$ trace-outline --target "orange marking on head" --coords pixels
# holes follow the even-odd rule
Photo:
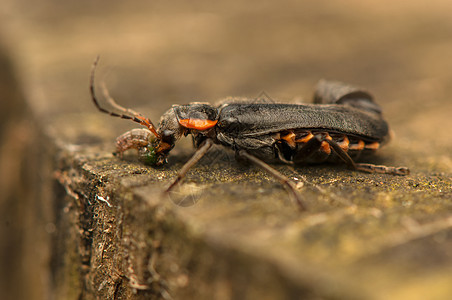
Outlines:
[[[213,127],[217,124],[218,120],[211,120],[193,119],[181,119],[180,121],[179,119],[179,124],[184,127],[191,129],[201,130],[205,130]]]
[[[352,150],[363,150],[365,146],[365,145],[364,141],[360,140],[359,140],[357,144],[353,144],[349,145],[349,149]]]
[[[374,150],[375,150],[379,149],[380,145],[380,143],[378,142],[372,142],[374,143],[370,143],[365,145],[365,149]]]
[[[285,136],[281,137],[281,139],[285,140],[288,144],[290,146],[294,148],[296,146],[295,139],[295,134],[292,132],[291,132]]]
[[[315,136],[310,132],[309,133],[309,134],[302,138],[295,141],[297,143],[305,143],[307,142]]]
[[[330,153],[331,155],[331,149],[328,143],[329,142],[324,141],[321,143],[320,150],[322,151],[329,155]]]

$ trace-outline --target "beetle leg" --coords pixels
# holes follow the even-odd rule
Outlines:
[[[298,156],[304,160],[308,158],[318,150],[320,149],[323,142],[327,142],[328,144],[338,156],[345,164],[353,169],[364,172],[371,173],[376,173],[396,175],[405,175],[409,174],[409,169],[405,167],[390,167],[381,165],[377,165],[364,163],[355,163],[348,153],[342,149],[338,143],[331,139],[327,138],[328,135],[321,134],[317,134],[307,142],[304,146],[297,150],[296,156],[294,157],[294,161],[296,161]]]
[[[207,152],[211,147],[213,145],[213,141],[210,139],[206,139],[204,143],[200,146],[192,157],[184,165],[180,170],[176,178],[166,190],[165,193],[169,193],[177,184],[179,184],[191,167],[193,167]]]
[[[389,174],[394,175],[399,175],[404,176],[409,174],[410,170],[406,167],[391,167],[382,165],[378,165],[363,163],[357,163],[356,165],[356,169],[364,172],[373,173]]]
[[[306,207],[301,198],[297,190],[296,184],[290,179],[279,172],[266,163],[252,155],[243,150],[238,151],[238,155],[252,162],[260,167],[266,171],[271,175],[281,182],[289,191],[293,196],[300,210],[305,211]]]
[[[350,167],[356,170],[369,173],[376,173],[396,175],[409,175],[409,169],[405,167],[391,167],[382,165],[378,165],[363,163],[355,163],[349,155],[333,140],[324,139],[333,149],[340,158]]]
[[[302,162],[309,158],[321,148],[323,139],[323,135],[317,134],[316,135],[309,139],[305,144],[298,148],[295,154],[294,155],[293,160],[295,163]]]

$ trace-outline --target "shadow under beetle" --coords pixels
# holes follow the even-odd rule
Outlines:
[[[173,105],[161,118],[158,127],[154,126],[151,120],[132,110],[118,105],[109,95],[104,86],[105,99],[114,110],[108,110],[100,106],[95,94],[94,75],[98,61],[98,57],[93,65],[90,80],[90,91],[93,102],[100,111],[113,116],[131,120],[147,127],[147,129],[133,129],[118,137],[116,141],[116,153],[121,157],[127,149],[137,149],[139,160],[147,164],[158,166],[165,164],[169,153],[181,137],[191,134],[197,150],[179,172],[178,176],[165,191],[170,192],[184,177],[188,170],[200,160],[213,144],[219,144],[233,149],[238,159],[247,160],[259,166],[281,182],[294,197],[296,202],[301,210],[306,209],[294,182],[266,163],[299,164],[343,161],[348,167],[362,172],[401,175],[409,175],[409,169],[404,167],[394,167],[354,162],[360,155],[374,152],[389,140],[389,128],[382,116],[381,108],[373,100],[372,96],[366,92],[351,86],[339,82],[319,81],[314,98],[314,104],[294,104],[266,103],[251,101],[225,103],[218,106],[198,102],[185,105]]]

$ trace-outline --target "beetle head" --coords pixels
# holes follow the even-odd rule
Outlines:
[[[156,166],[160,166],[166,163],[168,154],[174,147],[177,140],[182,136],[184,129],[179,125],[178,120],[175,113],[172,108],[162,115],[157,131],[157,136],[152,136],[149,145],[139,150],[139,154],[140,158],[144,163]]]

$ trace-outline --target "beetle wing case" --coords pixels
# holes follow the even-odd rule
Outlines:
[[[371,141],[383,141],[388,134],[388,125],[379,114],[372,113],[355,108],[350,106],[333,104],[308,104],[304,105],[294,104],[237,104],[224,105],[219,112],[218,122],[217,126],[219,130],[232,138],[237,137],[250,137],[269,134],[270,133],[303,128],[307,130],[323,130],[344,133],[363,137]]]

